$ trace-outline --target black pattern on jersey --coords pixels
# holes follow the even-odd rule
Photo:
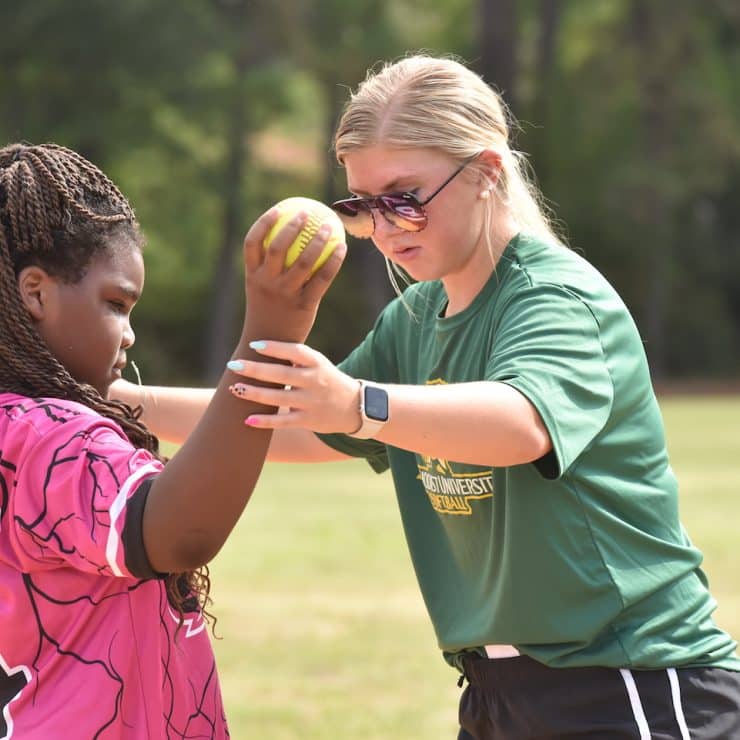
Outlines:
[[[163,582],[115,578],[108,562],[91,562],[67,536],[66,523],[80,518],[70,502],[70,510],[49,521],[49,495],[59,476],[67,475],[66,464],[79,460],[81,439],[86,468],[94,489],[89,500],[90,539],[105,544],[109,530],[108,509],[121,483],[108,459],[85,448],[88,432],[77,432],[51,452],[48,468],[39,476],[43,483],[43,497],[40,510],[29,520],[14,513],[15,524],[30,536],[41,558],[46,556],[46,562],[59,561],[59,569],[66,569],[67,577],[54,580],[49,571],[21,574],[27,600],[35,621],[36,643],[29,646],[28,667],[38,678],[41,658],[48,655],[48,647],[64,660],[84,666],[90,682],[98,686],[101,702],[110,701],[110,712],[104,711],[94,737],[103,739],[107,729],[118,721],[126,688],[124,679],[115,664],[114,654],[121,655],[121,640],[130,641],[130,636],[111,631],[108,635],[95,610],[107,601],[122,600],[121,609],[130,609],[128,601],[134,592],[145,587],[158,589],[160,642],[166,649],[163,659],[163,693],[166,709],[164,719],[167,738],[214,738],[217,729],[225,731],[225,719],[220,703],[208,694],[217,691],[215,661],[211,664],[205,683],[188,678],[192,711],[185,722],[174,720],[175,695],[170,666],[173,649],[181,650],[183,645],[175,646],[174,635],[179,623],[174,619]],[[80,413],[50,401],[27,399],[22,403],[0,406],[0,413],[15,416],[42,412],[56,423],[63,424]],[[28,682],[23,671],[7,673],[0,663],[0,739],[7,733],[2,710]],[[0,513],[3,517],[15,490],[16,463],[4,458],[0,449]],[[95,626],[96,641],[82,641],[86,653],[94,649],[95,655],[83,654],[69,647],[69,628],[76,619]],[[110,587],[100,589],[101,597],[92,596],[88,591],[90,581],[82,572],[71,568],[67,561],[81,559],[87,573],[105,577]],[[204,707],[220,707],[221,717],[210,717]],[[196,599],[185,604],[196,609],[195,618],[203,619]],[[138,647],[127,642],[125,646],[129,653]],[[134,693],[142,690],[138,685],[128,688]],[[68,577],[70,573],[80,574],[78,579]],[[41,690],[37,679],[34,692]],[[152,600],[152,619],[156,618]]]
[[[24,574],[23,578],[36,620],[38,641],[31,667],[37,675],[39,670],[38,662],[44,643],[51,644],[58,655],[90,667],[90,679],[101,686],[100,696],[110,696],[112,691],[115,701],[111,714],[98,729],[94,737],[102,736],[105,730],[117,721],[125,685],[111,658],[114,642],[123,638],[115,633],[108,636],[108,647],[103,657],[91,659],[63,647],[60,640],[45,623],[60,623],[52,617],[55,609],[68,609],[85,604],[96,607],[107,600],[125,598],[132,592],[144,586],[148,582],[138,581],[132,585],[124,586],[116,592],[96,600],[86,594],[71,598],[42,591],[28,574]],[[163,718],[167,733],[165,737],[189,739],[214,737],[218,726],[224,727],[226,721],[224,713],[218,718],[210,717],[204,709],[208,693],[214,690],[216,675],[215,660],[211,665],[206,682],[201,687],[189,679],[191,697],[194,701],[193,711],[184,726],[176,725],[173,718],[174,708],[174,688],[169,667],[172,656],[173,636],[178,624],[171,617],[171,611],[163,584],[158,583],[160,596],[159,621],[163,645],[167,647],[163,658],[163,683],[166,688],[163,693],[168,697],[167,708]],[[110,685],[109,689],[103,690],[100,674],[96,667],[104,672]],[[210,735],[203,735],[203,721],[211,728]],[[196,732],[190,727],[199,717],[201,721]],[[132,644],[129,649],[137,649]]]
[[[15,485],[15,476],[16,470],[15,465],[3,458],[2,450],[0,450],[0,526],[2,526],[2,522],[6,511],[8,507],[9,493]]]

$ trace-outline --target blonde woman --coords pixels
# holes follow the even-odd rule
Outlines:
[[[333,204],[351,235],[370,238],[388,262],[416,281],[383,311],[369,335],[338,367],[305,345],[259,340],[251,346],[267,358],[287,360],[289,364],[233,361],[235,396],[285,409],[281,415],[248,415],[248,426],[274,430],[269,459],[319,461],[363,456],[377,473],[391,468],[416,574],[444,656],[468,680],[460,701],[460,738],[740,738],[740,665],[733,640],[711,620],[715,605],[700,567],[702,558],[679,523],[677,484],[668,461],[662,421],[640,336],[626,307],[603,276],[555,237],[523,172],[521,157],[510,148],[506,116],[499,97],[477,76],[457,61],[415,55],[372,72],[351,98],[337,129],[335,148],[353,196]],[[144,418],[160,435],[188,426],[209,394],[149,388]],[[277,390],[250,381],[279,383]]]

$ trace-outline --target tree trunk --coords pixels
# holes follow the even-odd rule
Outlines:
[[[207,381],[212,383],[218,380],[236,342],[239,328],[237,313],[243,286],[243,267],[237,258],[241,250],[244,233],[244,207],[247,199],[244,190],[244,174],[248,157],[247,135],[250,129],[246,83],[251,70],[265,62],[271,50],[270,41],[264,33],[266,26],[264,15],[271,11],[267,4],[253,0],[218,0],[224,28],[224,42],[231,45],[235,73],[231,100],[232,106],[227,119],[227,153],[223,177],[223,224],[221,242],[212,282],[210,307],[207,324],[204,364]]]
[[[516,0],[480,0],[479,7],[480,22],[479,27],[478,44],[480,52],[478,70],[487,82],[495,86],[502,94],[508,106],[515,112],[517,102],[516,89],[518,68],[517,57],[518,36],[517,27]]]
[[[652,375],[657,381],[665,375],[665,357],[666,343],[664,337],[671,267],[669,255],[670,231],[670,206],[667,195],[661,185],[667,174],[671,133],[670,99],[670,82],[661,50],[661,39],[655,9],[644,0],[633,0],[631,19],[632,34],[635,46],[641,87],[639,100],[642,132],[642,161],[649,164],[649,168],[643,170],[638,196],[638,221],[642,228],[642,237],[646,246],[648,284],[644,302],[643,328]]]
[[[547,155],[550,132],[550,106],[556,87],[554,83],[557,76],[557,38],[562,12],[562,0],[539,0],[539,29],[536,53],[535,84],[531,119],[536,126],[527,138],[532,143],[527,146],[540,187],[547,193],[548,169]]]
[[[224,202],[222,236],[212,283],[205,347],[205,369],[207,382],[213,383],[220,378],[225,364],[235,344],[234,325],[242,276],[236,261],[236,255],[242,239],[241,227],[244,198],[242,178],[246,156],[246,145],[245,141],[246,127],[245,112],[246,104],[241,73],[235,87],[224,179]]]
[[[235,330],[237,304],[243,279],[243,269],[238,267],[237,254],[242,238],[244,195],[243,176],[247,154],[246,136],[248,128],[245,82],[251,66],[253,40],[249,22],[249,0],[219,1],[224,31],[224,43],[231,45],[234,70],[234,80],[231,101],[232,106],[227,115],[226,158],[222,180],[222,198],[223,206],[221,243],[212,280],[211,297],[206,330],[204,365],[207,382],[214,383],[219,379],[236,341]]]

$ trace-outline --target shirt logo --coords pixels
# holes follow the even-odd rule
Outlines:
[[[492,469],[481,469],[471,472],[472,466],[454,463],[441,459],[417,455],[418,478],[423,486],[434,510],[441,514],[470,516],[474,512],[470,501],[492,498],[494,491]],[[436,385],[446,383],[441,379],[427,381],[427,385]]]
[[[493,497],[493,478],[490,470],[472,473],[454,472],[448,461],[424,456],[417,456],[418,477],[421,481],[433,507],[438,513],[456,515],[472,515],[471,501]]]

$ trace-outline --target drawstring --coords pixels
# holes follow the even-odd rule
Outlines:
[[[469,684],[470,680],[466,670],[465,661],[469,654],[467,651],[460,651],[455,657],[454,664],[460,672],[460,675],[457,681],[457,686],[461,689],[466,678]]]

